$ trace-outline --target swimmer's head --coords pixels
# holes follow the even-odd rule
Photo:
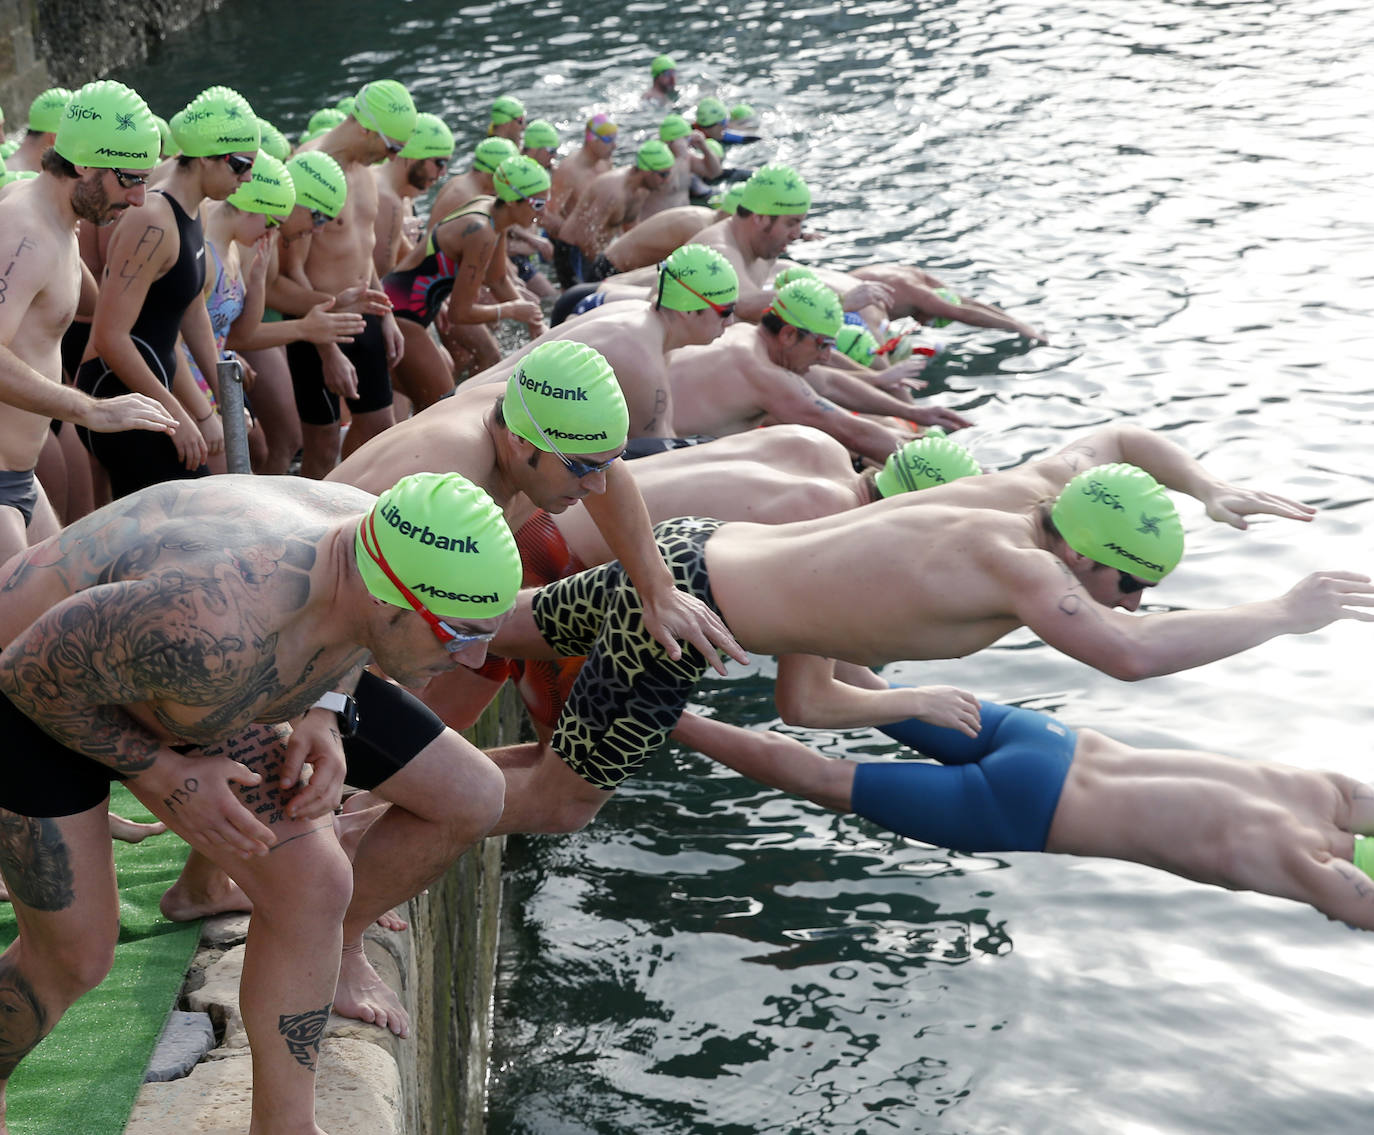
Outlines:
[[[519,99],[512,96],[502,96],[493,101],[490,113],[490,125],[498,126],[519,120],[523,120],[526,116],[526,107]]]
[[[606,144],[614,145],[617,139],[618,131],[618,126],[608,114],[598,113],[589,118],[585,125],[585,140],[590,141],[593,137]]]
[[[356,106],[356,96],[349,95],[340,98],[335,105],[335,109],[339,111],[346,117],[354,114]]]
[[[651,77],[656,79],[666,72],[676,72],[677,66],[672,57],[664,54],[654,58],[651,63]]]
[[[951,289],[944,287],[933,289],[935,295],[949,303],[958,305],[962,303],[961,297]],[[948,326],[954,321],[948,317],[938,317],[930,321],[931,327],[942,328]]]
[[[753,107],[749,104],[742,102],[732,107],[729,112],[729,126],[751,126],[756,124],[758,120],[757,115]]]
[[[541,451],[571,454],[601,453],[622,448],[628,437],[629,416],[624,397],[610,363],[591,346],[569,340],[546,341],[530,351],[508,379],[502,410],[507,427]]]
[[[409,159],[428,159],[435,158],[448,159],[452,154],[455,143],[450,129],[444,121],[436,115],[419,112],[414,129],[398,157]]]
[[[769,164],[757,169],[745,183],[741,207],[752,213],[766,216],[785,215],[805,215],[810,209],[811,197],[807,183],[789,166],[781,164]]]
[[[1055,528],[1069,547],[1086,558],[1156,584],[1179,564],[1184,548],[1183,528],[1175,508],[1163,486],[1141,468],[1123,463],[1096,466],[1077,475],[1068,483],[1056,501],[1051,514]]]
[[[515,143],[503,137],[488,137],[478,144],[474,150],[473,169],[479,172],[492,173],[506,160],[519,154],[519,150]]]
[[[497,199],[507,203],[538,198],[542,194],[546,194],[551,184],[549,172],[534,159],[523,155],[516,155],[503,161],[492,176]]]
[[[674,311],[691,312],[711,308],[724,317],[729,315],[719,309],[732,309],[739,292],[737,273],[726,257],[717,251],[702,244],[685,244],[676,249],[659,266],[658,306]]]
[[[744,182],[734,182],[722,193],[714,195],[707,201],[710,207],[730,215],[734,215],[742,198],[744,187]]]
[[[636,153],[636,168],[647,171],[664,172],[672,168],[675,158],[666,143],[658,139],[650,139],[642,143]]]
[[[724,103],[717,97],[708,97],[701,100],[697,105],[695,115],[695,124],[700,127],[709,127],[724,122],[727,117],[727,110]]]
[[[306,128],[301,137],[301,143],[308,141],[325,133],[345,120],[348,116],[345,112],[335,107],[326,107],[315,111],[308,120]]]
[[[659,126],[659,138],[666,143],[688,136],[691,132],[691,126],[683,115],[671,114],[665,117]]]
[[[800,279],[819,279],[818,274],[811,269],[799,264],[792,264],[779,271],[775,276],[773,282],[773,289],[779,291],[790,283]]]
[[[320,151],[308,151],[294,155],[285,167],[291,176],[296,196],[296,204],[331,218],[337,217],[347,200],[347,183],[342,168],[334,158]]]
[[[876,356],[879,345],[874,337],[865,327],[845,323],[836,335],[836,348],[850,359],[866,367],[871,367]]]
[[[242,95],[228,87],[217,85],[205,89],[184,108],[180,121],[174,128],[175,140],[183,155],[191,157],[217,156],[242,152],[257,152],[260,144],[260,130],[257,117],[248,102]]]
[[[884,498],[931,487],[982,473],[980,467],[965,447],[943,436],[924,436],[907,443],[890,455],[875,479],[875,487]]]
[[[362,518],[355,539],[355,557],[362,580],[370,594],[388,604],[408,610],[417,609],[397,585],[397,580],[424,608],[441,617],[487,619],[501,615],[512,607],[523,578],[518,548],[501,511],[486,492],[458,474],[424,473],[407,476],[380,496],[372,509]]]
[[[724,146],[719,142],[711,138],[706,138],[704,141],[705,148],[709,151],[718,159],[723,160],[724,156]]]
[[[159,116],[153,115],[154,120],[159,132],[161,143],[161,157],[166,158],[173,156],[178,152],[173,136],[170,124]]]
[[[388,149],[395,153],[400,151],[415,129],[417,113],[413,100],[405,86],[394,79],[381,79],[365,83],[356,94],[352,115],[364,129],[377,133],[389,143]]]
[[[523,145],[526,150],[539,149],[557,150],[560,140],[558,132],[551,123],[541,119],[537,119],[527,123],[523,137]]]
[[[291,148],[290,143],[282,132],[271,123],[259,117],[260,139],[259,148],[283,163],[289,160]]]
[[[69,100],[55,134],[54,148],[59,155],[76,166],[127,169],[151,169],[157,164],[161,151],[161,137],[151,112],[141,97],[129,87],[112,80],[99,80],[82,86]]]
[[[250,180],[242,185],[227,199],[228,203],[245,212],[266,214],[281,219],[290,214],[296,202],[296,193],[292,178],[285,164],[264,150],[259,152],[252,168]]]
[[[56,133],[64,111],[74,92],[64,87],[53,87],[39,94],[31,103],[28,120],[28,130],[38,133]]]
[[[805,278],[790,282],[777,293],[769,310],[787,324],[822,338],[834,339],[843,324],[843,313],[839,297],[833,290],[818,280]]]

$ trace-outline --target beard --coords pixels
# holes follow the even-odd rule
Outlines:
[[[408,171],[407,182],[413,188],[420,191],[428,189],[437,179],[429,177],[425,169],[425,162],[418,162]]]
[[[127,206],[113,204],[103,186],[103,171],[78,180],[71,197],[71,206],[77,217],[98,226],[103,226],[112,222],[121,210]]]

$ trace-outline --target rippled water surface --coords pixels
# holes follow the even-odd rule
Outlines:
[[[208,81],[230,82],[288,131],[368,78],[396,75],[471,146],[492,96],[510,90],[573,137],[588,112],[610,108],[634,141],[656,120],[638,102],[652,54],[675,55],[686,106],[710,92],[760,108],[768,142],[730,155],[736,162],[793,161],[812,183],[821,240],[798,250],[805,259],[846,267],[881,258],[919,263],[1048,330],[1054,345],[1030,349],[994,331],[952,330],[941,395],[977,419],[973,448],[985,464],[1010,465],[1103,422],[1125,417],[1170,434],[1221,473],[1324,505],[1314,525],[1260,524],[1246,534],[1212,524],[1188,501],[1189,556],[1154,601],[1184,608],[1265,599],[1316,567],[1369,570],[1371,366],[1372,23],[1365,7],[1339,2],[819,3],[600,3],[283,5],[241,0],[127,75],[166,116]],[[1029,855],[969,856],[926,848],[754,786],[690,753],[665,753],[580,836],[513,840],[490,1131],[538,1134],[789,1132],[1360,1132],[1374,1124],[1371,942],[1294,904],[1204,888],[1135,866]],[[901,680],[951,682],[1139,741],[1164,741],[1371,775],[1367,667],[1374,627],[1345,623],[1185,674],[1126,687],[1050,652],[1022,633],[969,661],[889,667]],[[708,710],[764,728],[775,725],[767,658],[700,693]],[[863,731],[809,735],[830,754],[885,754],[883,738]]]

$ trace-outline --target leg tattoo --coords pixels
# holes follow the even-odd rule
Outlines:
[[[7,1081],[16,1066],[38,1043],[47,1032],[47,1014],[32,988],[13,963],[0,960],[0,1082]]]
[[[332,1002],[321,1009],[279,1016],[279,1031],[283,1037],[291,1054],[299,1063],[312,1071],[316,1070],[319,1049],[332,1006]]]
[[[22,816],[6,811],[0,811],[0,866],[12,895],[34,910],[51,912],[67,909],[74,901],[74,882],[67,848],[55,821]]]

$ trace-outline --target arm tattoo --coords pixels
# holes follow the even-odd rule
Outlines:
[[[47,1012],[29,983],[12,959],[0,959],[0,1081],[7,1080],[22,1058],[37,1045],[49,1029]]]
[[[74,881],[66,844],[54,820],[28,817],[0,810],[0,866],[13,895],[33,910],[53,912],[70,908],[74,898]]]
[[[148,224],[133,250],[120,266],[118,275],[125,281],[123,290],[127,290],[142,268],[150,262],[165,236],[164,229]],[[137,264],[133,262],[140,257],[141,251],[141,262]]]
[[[279,1032],[282,1036],[290,1053],[298,1063],[312,1071],[316,1070],[319,1050],[333,1002],[319,1009],[295,1014],[279,1015]]]
[[[4,303],[7,295],[9,275],[15,266],[19,257],[24,251],[38,247],[26,236],[22,236],[3,274],[0,278],[0,304]]]

